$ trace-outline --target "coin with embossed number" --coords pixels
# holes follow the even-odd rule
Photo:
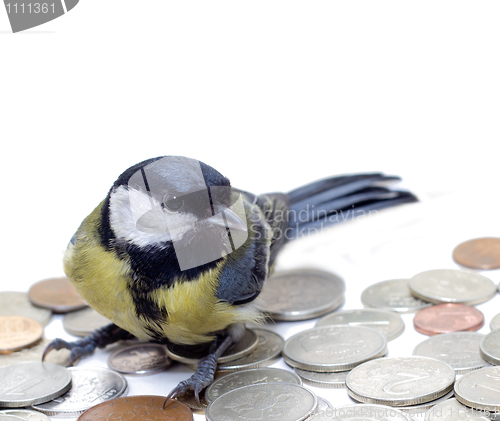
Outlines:
[[[258,346],[258,340],[257,333],[252,329],[246,329],[244,335],[240,341],[228,348],[218,360],[219,363],[225,363],[239,359],[251,353]],[[166,348],[168,356],[173,360],[181,362],[188,365],[196,365],[200,359],[207,354],[207,347],[202,345],[200,346],[180,345],[172,343],[168,343]]]
[[[363,326],[375,329],[385,335],[388,341],[395,339],[403,333],[405,326],[404,322],[400,315],[389,311],[378,309],[360,309],[358,310],[345,310],[326,315],[317,321],[316,326],[337,325]]]
[[[0,411],[0,414],[7,414],[15,416],[22,420],[27,421],[51,421],[46,415],[36,411],[24,409],[8,409]],[[1,421],[1,417],[0,420]]]
[[[23,362],[41,361],[42,356],[44,351],[50,342],[50,340],[42,339],[41,341],[28,348],[6,354],[0,354],[0,367]],[[70,351],[65,349],[54,350],[47,355],[45,361],[48,362],[64,366],[69,366],[69,359]]]
[[[355,400],[367,403],[373,403],[394,406],[401,406],[414,405],[431,401],[440,397],[452,390],[456,372],[448,365],[441,361],[427,357],[413,356],[415,357],[383,358],[369,361],[353,369],[348,375],[346,381],[347,392]]]
[[[460,265],[475,269],[487,270],[500,268],[500,238],[490,237],[483,238],[478,238],[466,241],[456,246],[453,252],[453,259]]]
[[[358,404],[354,405],[348,405],[335,408],[324,413],[320,413],[307,420],[309,421],[332,420],[341,421],[413,421],[409,415],[397,409],[382,405],[366,404]]]
[[[41,307],[50,309],[56,313],[65,313],[83,308],[87,306],[86,303],[66,276],[59,278],[53,278],[40,281],[32,285],[28,292],[29,298],[32,303]]]
[[[48,309],[38,307],[32,304],[28,297],[28,294],[24,292],[5,291],[0,293],[0,316],[8,316],[13,315],[29,317],[38,321],[45,326],[51,318],[52,312]]]
[[[454,386],[456,399],[463,404],[474,409],[496,413],[500,412],[500,367],[495,366],[480,369],[466,374],[456,381]]]
[[[113,421],[117,420],[138,421],[164,421],[168,420],[183,421],[193,421],[193,412],[183,403],[173,399],[169,400],[164,407],[165,397],[159,396],[141,396],[122,397],[110,400],[99,404],[87,410],[79,416],[78,421]]]
[[[378,308],[390,311],[394,311],[400,313],[412,313],[428,307],[432,304],[412,296],[408,284],[408,279],[396,279],[379,282],[370,286],[363,291],[361,297],[361,301],[365,307]]]
[[[67,368],[52,363],[32,362],[24,362],[11,365],[0,368],[0,406],[9,407],[23,407],[52,400],[65,393],[71,386],[71,375]]]
[[[345,388],[345,382],[349,371],[333,372],[316,372],[304,370],[298,368],[294,368],[294,370],[300,377],[304,382],[313,386],[325,388]]]
[[[317,398],[312,392],[300,385],[284,383],[263,383],[245,386],[229,391],[210,403],[206,411],[206,421],[246,421],[253,419],[280,421],[301,421],[309,417],[314,411],[317,405]]]
[[[8,353],[32,346],[41,339],[43,335],[43,327],[41,323],[34,319],[23,316],[0,316],[0,353]]]
[[[88,307],[83,309],[66,314],[63,320],[63,326],[66,331],[71,334],[84,337],[90,334],[95,330],[110,324],[113,323],[90,307]]]
[[[492,298],[497,293],[497,287],[490,279],[480,274],[470,270],[448,269],[440,269],[421,272],[410,279],[409,284],[410,289],[413,295],[426,301],[437,304],[442,303],[459,303],[473,305],[485,302]]]
[[[173,364],[173,361],[167,356],[166,347],[163,345],[151,343],[138,343],[119,350],[115,352],[109,357],[108,362],[109,367],[124,374],[129,374],[144,375],[157,373],[165,370]]]
[[[426,412],[424,420],[427,421],[470,421],[474,420],[481,421],[490,421],[485,412],[472,409],[458,402],[456,398],[451,398],[434,406]]]
[[[361,326],[336,325],[312,328],[305,330],[294,335],[287,340],[283,349],[283,355],[286,363],[293,367],[311,371],[329,372],[346,371],[368,360],[383,356],[386,352],[387,339],[381,333],[373,329]]]
[[[314,269],[298,269],[274,273],[266,282],[257,302],[258,308],[275,320],[290,321],[297,321],[315,318],[333,311],[341,306],[344,300],[345,288],[344,280],[335,274]]]
[[[454,332],[450,333],[445,333],[433,336],[417,345],[413,351],[413,355],[425,356],[437,359],[446,363],[455,369],[456,374],[463,374],[483,367],[489,364],[481,357],[479,346],[485,335],[474,332]]]
[[[105,401],[122,396],[127,391],[127,383],[124,377],[120,374],[114,371],[102,368],[73,367],[68,369],[71,373],[72,379],[72,387],[68,392],[53,400],[42,404],[33,405],[33,408],[47,415],[54,417],[76,417],[90,407]]]
[[[485,360],[494,365],[500,365],[500,330],[493,330],[485,336],[482,340],[480,344],[480,354]]]
[[[258,339],[257,347],[248,355],[228,363],[218,364],[217,369],[218,372],[225,372],[252,368],[263,367],[273,364],[281,358],[281,354],[284,344],[284,339],[279,335],[267,329],[256,328],[252,328],[257,335]]]
[[[208,402],[211,402],[223,394],[236,388],[252,384],[267,383],[276,383],[281,382],[302,385],[301,378],[291,371],[277,368],[271,368],[263,367],[238,371],[224,375],[215,380],[206,390],[205,396]]]
[[[483,313],[474,307],[468,305],[448,303],[433,306],[422,310],[416,314],[413,321],[415,329],[420,333],[427,335],[433,335],[452,332],[463,331],[475,331],[481,328],[484,323],[484,317]]]

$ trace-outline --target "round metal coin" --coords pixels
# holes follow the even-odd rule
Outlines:
[[[23,418],[18,417],[18,416],[6,414],[0,413],[0,421],[23,421]]]
[[[413,421],[411,417],[398,409],[382,405],[357,404],[338,407],[332,410],[328,410],[324,413],[319,413],[307,421],[331,420],[344,421]]]
[[[41,341],[28,348],[6,354],[0,354],[0,367],[23,362],[34,362],[32,361],[40,362],[44,351],[51,341],[50,340],[42,339]],[[69,359],[70,351],[65,349],[53,350],[47,355],[45,361],[67,367],[69,365]]]
[[[51,421],[46,415],[36,411],[24,409],[10,409],[8,410],[4,410],[0,411],[1,414],[7,414],[15,416],[25,421]]]
[[[453,251],[453,258],[458,264],[469,268],[487,270],[500,268],[500,238],[490,237],[486,237],[469,240],[458,245]]]
[[[283,350],[284,361],[291,366],[311,371],[329,372],[346,371],[368,360],[380,357],[386,353],[387,339],[379,332],[363,326],[336,325],[313,328],[305,330],[294,335],[286,341]]]
[[[493,366],[480,369],[466,374],[456,381],[454,387],[456,399],[463,404],[474,409],[496,413],[500,412],[500,387],[498,384],[500,381],[500,367]]]
[[[23,316],[0,316],[0,353],[8,353],[32,346],[41,339],[43,335],[43,327],[41,323],[34,319]]]
[[[484,421],[490,421],[485,412],[475,410],[465,406],[459,402],[456,398],[451,398],[434,406],[426,412],[424,421],[469,421],[473,420]]]
[[[228,348],[218,360],[221,363],[225,363],[239,359],[251,353],[258,346],[258,338],[256,333],[251,329],[246,329],[244,336],[240,341]],[[172,359],[188,365],[196,365],[200,359],[208,354],[208,347],[179,345],[171,343],[169,343],[166,350],[168,356]]]
[[[32,285],[28,293],[30,301],[34,304],[41,307],[50,309],[56,313],[65,313],[83,308],[87,306],[87,304],[79,294],[75,288],[65,276],[60,278],[53,278],[40,281]]]
[[[206,390],[205,396],[208,402],[211,402],[220,396],[229,391],[239,387],[255,384],[266,383],[277,383],[281,382],[285,383],[302,384],[300,377],[288,370],[263,367],[238,371],[224,375],[215,380]]]
[[[51,401],[41,404],[33,405],[33,408],[47,415],[54,417],[76,417],[90,407],[105,401],[116,398],[123,395],[127,389],[127,383],[124,377],[120,374],[109,369],[101,368],[72,367],[68,369],[71,373],[72,379],[72,387],[67,393]]]
[[[183,403],[189,407],[193,412],[197,413],[204,414],[209,403],[205,396],[205,391],[200,391],[199,397],[200,403],[197,402],[194,392],[190,390],[181,394],[176,396],[175,399]]]
[[[67,332],[76,336],[84,337],[90,334],[97,329],[103,327],[112,323],[112,322],[90,307],[88,307],[83,309],[66,314],[63,320],[63,327]]]
[[[485,336],[482,340],[480,344],[480,354],[485,360],[494,365],[500,365],[500,330],[493,330]]]
[[[7,292],[0,292],[0,316],[8,316],[13,315],[29,317],[38,321],[44,326],[48,323],[53,312],[47,309],[34,306],[29,299],[27,293],[23,292],[13,292],[9,291]]]
[[[314,269],[300,269],[279,272],[272,275],[265,283],[257,304],[260,310],[266,313],[275,320],[290,321],[296,321],[314,318],[333,311],[341,306],[344,300],[345,288],[344,280],[335,274]]]
[[[459,303],[473,305],[485,302],[492,298],[497,293],[497,287],[490,279],[478,273],[469,270],[447,269],[423,271],[410,279],[409,284],[410,289],[413,295],[426,301],[433,303]]]
[[[327,372],[314,372],[295,368],[294,370],[300,377],[304,382],[313,386],[325,388],[345,388],[347,375],[348,375],[349,371],[335,372],[331,373]]]
[[[67,368],[52,363],[30,362],[26,362],[7,366],[0,368],[0,406],[9,407],[23,407],[52,400],[64,394],[71,386],[71,375]]]
[[[119,350],[115,352],[109,357],[108,362],[109,367],[124,374],[146,375],[164,371],[174,363],[167,355],[166,346],[152,343],[138,343]]]
[[[444,402],[449,399],[454,395],[454,391],[452,390],[445,395],[435,400],[430,401],[425,403],[415,405],[401,406],[397,408],[409,414],[420,414],[424,413],[434,406],[440,403]]]
[[[481,328],[484,323],[484,317],[483,313],[474,307],[461,304],[440,304],[420,311],[415,316],[413,321],[415,329],[422,334],[431,336],[437,334],[461,331],[475,331]]]
[[[495,330],[500,328],[500,313],[496,315],[495,315],[490,322],[490,328],[491,330]]]
[[[417,345],[413,351],[413,355],[423,356],[435,358],[446,363],[455,369],[456,374],[463,374],[481,368],[489,364],[481,357],[479,350],[479,346],[485,335],[474,332],[454,332],[452,333],[445,333],[433,336]]]
[[[206,421],[221,421],[225,420],[238,421],[246,421],[253,419],[280,421],[300,421],[310,417],[317,405],[317,398],[312,392],[300,385],[283,383],[262,383],[241,387],[230,391],[211,402],[206,411]]]
[[[113,421],[122,419],[129,421],[163,421],[167,420],[184,421],[193,421],[193,412],[183,403],[172,399],[167,402],[164,409],[165,397],[159,396],[132,396],[117,398],[101,403],[87,410],[79,416],[78,421]]]
[[[455,376],[453,368],[439,360],[425,357],[416,357],[388,358],[383,358],[367,362],[353,369],[347,376],[346,383],[348,394],[354,399],[361,402],[383,404],[393,406],[403,406],[420,404],[434,400],[448,393],[453,387]]]
[[[317,321],[316,326],[339,325],[362,326],[372,328],[385,335],[388,341],[395,339],[402,334],[405,328],[404,322],[400,315],[389,311],[378,309],[361,309],[359,310],[345,310],[326,315]]]
[[[257,346],[251,353],[246,356],[227,363],[218,364],[217,369],[218,372],[225,372],[252,368],[263,367],[273,364],[281,358],[281,354],[284,344],[284,339],[279,335],[267,329],[255,328],[251,329],[257,334],[258,340]]]
[[[412,296],[409,288],[407,279],[396,279],[379,282],[370,286],[363,291],[361,297],[361,301],[365,307],[378,308],[390,311],[394,311],[400,313],[412,313],[428,307],[432,304]]]

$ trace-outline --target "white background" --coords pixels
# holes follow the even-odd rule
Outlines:
[[[202,160],[230,178],[234,186],[257,193],[288,190],[309,181],[334,174],[363,171],[382,171],[403,176],[405,186],[419,195],[421,203],[381,213],[376,217],[347,224],[328,233],[289,245],[278,262],[281,269],[304,266],[321,267],[342,274],[348,287],[345,308],[360,308],[360,293],[369,284],[386,279],[410,277],[421,270],[456,267],[450,253],[457,243],[476,236],[499,235],[498,158],[500,97],[499,2],[423,1],[416,3],[393,1],[330,1],[176,2],[113,0],[82,0],[68,15],[28,31],[12,35],[6,14],[0,7],[0,136],[2,147],[1,229],[2,289],[26,291],[34,281],[62,274],[61,253],[82,219],[102,200],[118,174],[138,161],[160,155],[184,155]],[[165,394],[191,371],[177,367],[174,371],[140,379],[130,378],[132,394]],[[411,316],[405,316],[406,334],[389,344],[390,356],[411,354],[414,345],[426,337],[413,331]],[[344,391],[315,390],[336,405],[350,402]],[[481,332],[489,332],[488,322],[497,311],[498,297],[480,307],[488,320]],[[274,325],[286,337],[313,322]],[[46,331],[48,338],[63,334],[58,316]],[[104,364],[109,353],[103,351],[81,364]],[[497,271],[487,274],[497,283],[500,279]]]

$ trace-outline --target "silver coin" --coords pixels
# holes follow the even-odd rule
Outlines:
[[[463,404],[474,409],[496,413],[500,412],[500,367],[494,366],[474,371],[466,374],[456,381],[454,388],[457,400]]]
[[[485,302],[492,298],[497,293],[497,287],[490,279],[478,273],[469,270],[451,269],[441,269],[422,272],[410,279],[409,284],[410,289],[413,295],[426,301],[433,303],[460,303],[469,305],[473,305]]]
[[[405,406],[425,403],[436,399],[448,393],[453,387],[455,376],[453,368],[441,361],[426,357],[415,356],[413,357],[391,358],[383,358],[367,362],[353,369],[347,376],[346,383],[348,394],[356,400],[361,402],[383,404],[394,406]]]
[[[500,330],[494,330],[489,333],[485,335],[481,342],[479,347],[482,358],[490,363],[494,365],[500,365]]]
[[[23,421],[23,418],[22,418],[12,415],[1,413],[0,414],[0,421]]]
[[[316,412],[320,413],[328,410],[333,409],[333,405],[327,400],[322,397],[318,396],[317,397],[317,407]]]
[[[42,325],[46,325],[50,320],[52,313],[50,310],[38,307],[32,304],[27,293],[23,292],[6,291],[4,292],[0,292],[0,316],[7,316],[14,315],[30,317],[40,322]]]
[[[264,383],[245,386],[229,391],[210,403],[206,411],[206,420],[211,421],[246,421],[253,419],[280,421],[300,421],[310,417],[317,405],[317,398],[312,392],[300,385],[284,383]]]
[[[180,394],[175,397],[175,400],[179,401],[183,403],[189,407],[194,413],[204,414],[209,403],[205,396],[205,392],[203,389],[199,394],[199,399],[200,403],[198,404],[195,396],[194,391],[191,390]]]
[[[490,323],[490,328],[491,330],[495,330],[500,328],[500,313],[496,315],[492,318],[492,319]]]
[[[146,375],[160,372],[165,370],[173,364],[173,361],[167,356],[166,347],[163,345],[151,343],[138,343],[119,350],[110,355],[108,362],[108,366],[112,369],[124,374]]]
[[[382,405],[370,404],[357,404],[338,407],[331,410],[329,409],[322,413],[320,413],[307,420],[310,421],[330,420],[347,421],[413,421],[411,417],[398,409]]]
[[[294,368],[295,373],[299,375],[302,380],[306,383],[313,386],[325,388],[345,388],[345,384],[347,375],[348,375],[349,371],[333,372],[316,372],[304,370],[298,368]]]
[[[244,336],[239,342],[229,347],[218,360],[218,363],[225,363],[237,360],[249,354],[258,347],[258,337],[256,332],[252,329],[246,329]],[[168,357],[176,361],[189,365],[196,365],[200,360],[193,353],[198,353],[198,351],[191,353],[186,352],[185,346],[179,346],[175,344],[168,344],[166,350]]]
[[[22,362],[40,362],[45,349],[51,341],[44,339],[32,347],[6,354],[0,354],[0,367],[6,366]],[[64,366],[69,366],[69,359],[70,351],[65,349],[60,350],[54,350],[49,353],[44,361]]]
[[[281,354],[284,344],[284,339],[279,335],[266,329],[256,328],[251,328],[257,334],[258,340],[257,347],[248,355],[228,363],[218,364],[217,369],[218,372],[226,372],[251,368],[264,367],[273,364],[281,358]]]
[[[223,394],[236,388],[252,384],[269,383],[277,383],[281,382],[285,383],[302,384],[300,377],[296,374],[288,370],[263,367],[232,372],[218,378],[206,389],[205,396],[208,402],[211,402]]]
[[[428,402],[415,405],[401,406],[398,407],[400,410],[410,414],[422,414],[426,412],[431,408],[436,405],[445,401],[453,397],[454,391],[452,390],[440,398]]]
[[[345,288],[344,280],[335,274],[314,269],[300,269],[279,272],[272,275],[266,282],[257,302],[258,308],[275,320],[294,321],[311,319],[333,311],[341,306],[344,300]]]
[[[392,340],[400,336],[403,332],[405,328],[404,322],[400,315],[386,310],[376,309],[361,309],[357,310],[345,310],[326,315],[317,321],[315,326],[340,325],[363,326],[375,329],[385,335],[388,341]]]
[[[91,307],[88,307],[83,309],[65,314],[63,321],[63,328],[69,333],[74,335],[83,337],[89,335],[95,330],[110,324],[111,321],[100,314]]]
[[[380,357],[386,353],[387,339],[379,332],[363,326],[336,325],[312,328],[295,334],[286,341],[283,350],[284,361],[291,366],[311,371],[329,372],[346,371],[368,360]]]
[[[490,421],[485,412],[475,410],[465,406],[459,402],[454,397],[434,406],[426,412],[424,421],[467,421],[471,420],[486,421]]]
[[[489,364],[481,357],[479,350],[479,346],[485,335],[474,332],[453,332],[451,333],[445,333],[433,336],[418,344],[413,351],[413,355],[425,356],[437,359],[446,363],[455,369],[456,374],[463,374],[481,368]]]
[[[394,311],[400,313],[413,313],[430,306],[431,304],[418,298],[414,297],[411,293],[408,283],[409,279],[396,279],[379,282],[370,286],[363,291],[361,297],[361,301],[365,307],[378,308],[390,311]]]
[[[71,386],[71,375],[67,368],[52,363],[30,362],[24,362],[11,365],[0,368],[0,406],[9,407],[23,407],[52,400],[65,393]]]
[[[75,417],[82,413],[89,408],[105,401],[122,396],[127,391],[127,383],[124,377],[120,374],[109,369],[101,368],[72,367],[68,369],[71,373],[73,381],[71,389],[63,395],[48,402],[31,406],[37,410],[47,415],[54,417]]]
[[[50,419],[45,415],[37,411],[30,410],[24,409],[11,409],[9,410],[4,410],[0,411],[0,414],[7,414],[15,416],[25,421],[50,421]]]

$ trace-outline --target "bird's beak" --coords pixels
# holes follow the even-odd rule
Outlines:
[[[232,210],[228,208],[224,208],[219,210],[210,220],[213,225],[223,228],[229,228],[230,230],[246,232],[247,230],[246,220],[244,220],[239,216]]]

